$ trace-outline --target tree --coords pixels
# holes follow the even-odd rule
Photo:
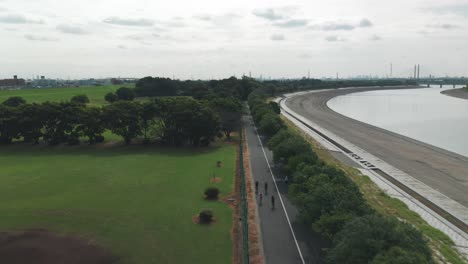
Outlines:
[[[14,138],[19,138],[18,112],[16,108],[8,106],[2,104],[0,107],[0,144],[10,144]]]
[[[41,105],[33,103],[34,104],[25,104],[18,107],[19,114],[18,119],[20,134],[23,138],[25,142],[30,142],[35,144],[39,144],[39,140],[42,135],[43,119],[41,113],[42,110]]]
[[[242,106],[241,102],[237,99],[233,97],[229,97],[227,98],[215,98],[209,101],[211,107],[218,115],[220,119],[220,127],[227,139],[229,140],[232,132],[240,128],[240,124],[242,113]]]
[[[281,112],[281,110],[279,104],[275,102],[271,101],[272,102],[269,102],[270,107],[272,108],[273,112],[279,115]]]
[[[202,102],[186,97],[179,97],[175,98],[166,98],[156,101],[160,108],[160,112],[163,128],[162,138],[164,142],[175,145],[180,145],[187,143],[197,146],[202,145],[207,145],[217,136],[219,129],[219,119],[206,102]]]
[[[69,141],[70,144],[76,144],[79,139],[79,133],[77,128],[79,124],[79,119],[83,106],[71,103],[67,103],[46,102],[41,105],[40,118],[43,122],[43,138],[49,145],[55,145]]]
[[[81,135],[88,137],[88,143],[91,144],[102,142],[104,139],[102,135],[106,128],[103,120],[101,108],[93,107],[91,108],[84,108],[79,117],[79,123],[77,129]]]
[[[133,101],[135,97],[135,93],[133,89],[124,87],[120,87],[116,92],[116,93],[118,100],[131,101]]]
[[[13,107],[17,107],[21,105],[26,104],[26,100],[19,96],[12,96],[5,100],[2,104],[6,106]]]
[[[77,104],[84,105],[90,102],[89,98],[85,95],[76,95],[71,98],[70,102]]]
[[[273,136],[280,130],[284,127],[284,123],[283,122],[279,116],[271,112],[270,112],[262,116],[260,123],[259,121],[259,128],[262,133],[269,138]]]
[[[327,263],[370,263],[378,254],[380,259],[384,258],[388,259],[389,255],[394,255],[399,251],[396,249],[390,250],[394,247],[398,247],[408,252],[412,252],[416,253],[422,257],[423,261],[417,263],[431,263],[431,252],[421,233],[409,224],[401,222],[394,218],[386,217],[373,214],[360,217],[348,223],[338,235],[333,239],[333,247],[331,248],[327,257]]]
[[[107,102],[112,103],[118,100],[118,98],[116,94],[111,92],[110,92],[105,95],[105,99]]]
[[[103,120],[107,127],[115,134],[121,136],[124,140],[126,144],[130,144],[133,139],[142,134],[141,119],[140,115],[141,113],[141,105],[137,102],[119,101],[115,103],[107,106],[103,110]]]
[[[167,78],[150,77],[146,77],[137,81],[135,89],[135,93],[139,96],[148,96],[152,97],[157,96],[174,96],[178,94],[178,91],[176,81],[172,81],[171,79]]]
[[[153,102],[146,102],[142,104],[141,115],[141,120],[140,118],[144,139],[144,143],[149,143],[150,139],[150,134],[151,130],[155,128],[159,123],[157,119],[158,117],[158,109],[157,105]]]

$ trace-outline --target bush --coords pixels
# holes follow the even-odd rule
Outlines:
[[[208,209],[203,209],[199,214],[199,222],[202,224],[208,224],[212,222],[213,220],[213,214],[212,210]]]
[[[112,103],[118,100],[118,98],[116,94],[111,92],[110,92],[105,95],[105,99],[107,102]]]
[[[100,135],[96,135],[94,139],[94,143],[100,143],[104,142],[104,138],[105,140],[104,136]]]
[[[22,97],[18,96],[12,96],[14,97],[10,97],[3,102],[2,104],[6,106],[15,107],[17,107],[21,105],[26,104],[26,102]]]
[[[124,87],[121,88],[120,88],[116,91],[116,95],[119,101],[120,100],[129,101],[133,101],[135,97],[135,93],[133,89]]]
[[[76,95],[71,98],[70,102],[76,104],[84,105],[90,102],[89,98],[85,95]]]
[[[204,193],[206,197],[206,199],[213,200],[219,199],[218,198],[220,192],[218,188],[214,187],[210,187],[206,189]]]

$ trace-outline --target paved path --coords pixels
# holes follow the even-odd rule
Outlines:
[[[314,263],[322,263],[320,256],[322,242],[314,235],[309,232],[308,228],[297,222],[297,211],[287,197],[287,189],[283,181],[283,177],[276,169],[268,167],[273,165],[273,157],[271,151],[262,147],[263,144],[257,134],[251,118],[247,116],[244,120],[246,131],[246,138],[250,152],[250,160],[252,173],[254,180],[259,182],[259,192],[263,193],[263,202],[261,206],[259,203],[259,195],[257,195],[257,201],[262,239],[266,264],[291,264]],[[275,196],[275,209],[271,209],[271,195]],[[278,189],[276,190],[272,175],[276,176]],[[268,185],[268,192],[265,196],[264,187],[265,181]]]
[[[336,90],[305,94],[288,99],[285,104],[295,112],[351,143],[356,145],[393,166],[403,171],[436,190],[451,198],[466,207],[468,206],[468,158],[401,135],[360,122],[337,113],[328,108],[326,103],[329,99],[339,95],[368,90],[375,90],[376,87],[365,89],[356,89]]]

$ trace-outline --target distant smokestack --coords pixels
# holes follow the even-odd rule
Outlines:
[[[417,65],[414,65],[414,73],[413,78],[416,79],[417,73]]]
[[[17,80],[17,75],[14,75],[14,80]]]
[[[393,65],[391,62],[390,67],[390,77],[392,77],[393,73]]]
[[[420,66],[418,63],[417,74],[417,78],[419,81],[420,77]]]

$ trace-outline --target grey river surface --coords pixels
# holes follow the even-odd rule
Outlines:
[[[441,91],[452,88],[443,87],[445,88],[434,88],[399,90],[391,90],[360,92],[336,97],[327,102],[328,107],[337,112],[348,117],[430,144],[459,154],[468,157],[468,100],[456,98],[440,94]]]

